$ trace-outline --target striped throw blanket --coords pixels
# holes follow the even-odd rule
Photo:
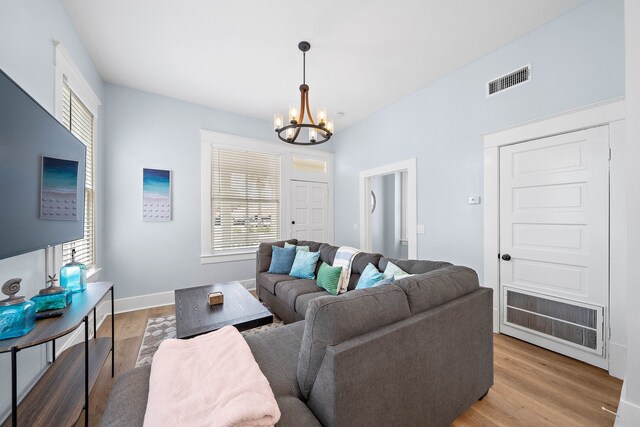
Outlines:
[[[338,294],[346,292],[348,286],[351,273],[351,265],[353,258],[361,251],[352,247],[342,246],[337,250],[333,264],[333,267],[342,267],[342,271],[340,277],[338,285]]]

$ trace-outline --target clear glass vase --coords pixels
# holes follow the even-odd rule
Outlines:
[[[86,266],[83,264],[75,261],[75,249],[72,250],[72,260],[60,269],[60,286],[74,293],[81,292],[86,290]]]

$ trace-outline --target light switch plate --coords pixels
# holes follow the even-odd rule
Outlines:
[[[479,204],[481,203],[481,199],[480,196],[470,196],[468,199],[468,204]]]
[[[357,223],[353,223],[353,230],[356,231],[358,230],[359,226],[359,224]]]
[[[424,234],[425,232],[425,225],[423,224],[418,224],[417,227],[417,234]]]

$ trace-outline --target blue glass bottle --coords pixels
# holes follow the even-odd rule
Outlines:
[[[74,293],[81,292],[86,290],[86,266],[83,264],[75,261],[75,249],[72,249],[72,260],[60,269],[60,286]]]
[[[29,300],[25,300],[25,296],[14,296],[19,291],[21,279],[15,278],[7,281],[2,287],[2,292],[9,297],[0,302],[0,340],[22,336],[31,331],[35,325],[35,303]]]

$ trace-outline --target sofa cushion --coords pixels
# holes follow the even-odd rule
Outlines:
[[[291,276],[284,274],[272,274],[267,272],[263,272],[258,274],[257,283],[267,289],[267,290],[273,294],[275,294],[275,287],[277,283],[284,281],[288,281],[295,280],[295,278]]]
[[[273,245],[281,247],[284,247],[284,243],[287,242],[291,244],[297,244],[297,239],[290,239],[285,241],[272,242],[268,243],[260,243],[258,247],[256,258],[256,273],[267,272],[270,266],[272,254],[272,247]]]
[[[317,285],[322,288],[323,288],[333,295],[338,295],[338,285],[339,281],[342,271],[342,267],[333,267],[325,262],[322,263],[317,276]]]
[[[280,397],[276,397],[277,404],[281,412],[281,417],[275,427],[322,427],[322,426],[308,406],[298,398],[289,396],[284,396]]]
[[[321,252],[320,259],[330,265],[332,265],[335,258],[335,255],[339,247],[324,243],[320,245],[319,251]]]
[[[359,252],[354,258],[351,266],[352,274],[362,274],[366,268],[368,264],[372,264],[381,271],[383,270],[377,267],[382,256],[383,255],[363,252]]]
[[[469,268],[461,266],[449,266],[426,273],[412,276],[396,281],[395,285],[399,287],[406,293],[410,309],[412,314],[419,313],[441,305],[479,289],[479,284],[477,275],[475,271]]]
[[[323,289],[317,286],[316,281],[311,279],[296,279],[293,280],[276,283],[275,292],[276,296],[287,304],[292,309],[294,309],[297,298],[302,295],[310,293],[314,293],[322,291]]]
[[[285,250],[287,248],[295,248],[297,252],[299,250],[310,252],[309,251],[309,246],[303,246],[287,243],[289,242],[285,242],[284,246]]]
[[[128,371],[118,377],[111,390],[105,410],[100,421],[101,427],[116,426],[143,426],[148,396],[151,365],[145,366]],[[296,379],[294,371],[294,380]]]
[[[376,283],[382,280],[382,273],[378,271],[377,267],[373,264],[369,263],[361,275],[357,284],[356,289],[363,289],[371,287]]]
[[[358,282],[361,276],[361,274],[369,263],[374,264],[372,265],[377,266],[382,255],[378,254],[374,254],[361,252],[357,254],[354,258],[352,262],[351,269],[351,275],[348,286],[347,290],[350,291],[356,288]]]
[[[276,398],[283,396],[301,397],[300,391],[297,383],[296,372],[301,341],[304,330],[304,321],[301,321],[245,337],[255,359],[270,385]]]
[[[392,262],[387,262],[386,268],[383,273],[383,279],[389,279],[393,278],[395,280],[401,279],[410,276],[411,274],[406,272]]]
[[[299,295],[296,300],[295,307],[295,311],[303,317],[305,317],[310,302],[314,299],[323,296],[327,296],[332,294],[323,289],[319,288],[320,292],[311,293]]]
[[[440,261],[416,260],[405,260],[382,257],[379,262],[378,269],[383,272],[386,269],[388,262],[392,262],[402,270],[410,274],[420,274],[453,265],[451,263]]]
[[[270,266],[268,272],[274,274],[289,274],[291,270],[297,252],[295,247],[283,248],[273,245],[272,250],[272,256]]]
[[[309,241],[299,240],[301,241],[297,241],[296,245],[303,246],[308,246],[310,252],[318,252],[322,244],[321,242]]]
[[[403,290],[394,285],[390,285],[368,289],[356,290],[337,296],[326,296],[315,298],[310,302],[305,318],[305,328],[300,353],[297,375],[298,382],[303,396],[308,398],[325,355],[327,346],[331,346],[373,330],[409,317],[410,312],[406,296]]]
[[[289,273],[291,276],[303,279],[315,279],[317,271],[316,271],[320,252],[297,251],[295,255],[295,259],[291,268],[291,272]]]

